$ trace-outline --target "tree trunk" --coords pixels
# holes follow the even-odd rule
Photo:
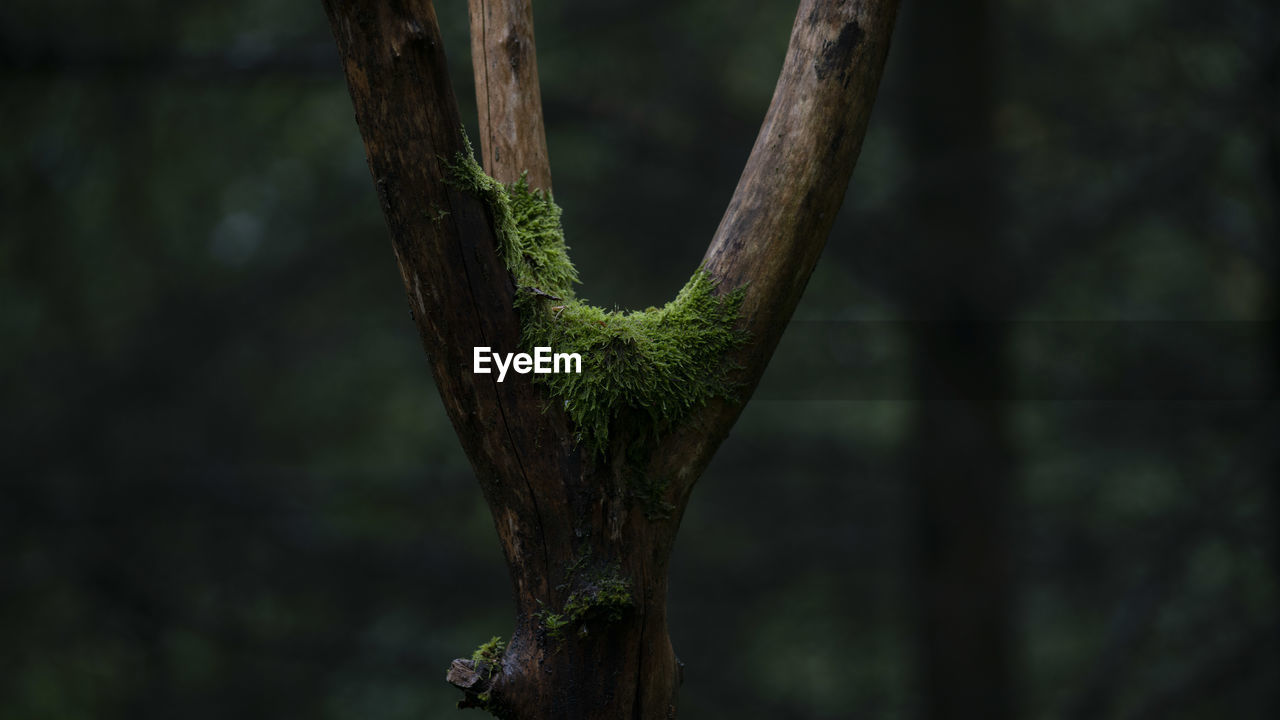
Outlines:
[[[680,671],[666,628],[667,567],[675,533],[692,487],[755,387],[812,271],[842,199],[861,144],[888,48],[896,1],[802,0],[775,95],[741,180],[704,260],[704,269],[721,295],[738,290],[737,329],[751,339],[725,354],[723,367],[732,368],[737,400],[713,398],[658,432],[611,421],[608,443],[597,450],[577,441],[581,431],[560,404],[547,402],[546,388],[519,377],[502,382],[471,372],[473,346],[515,351],[522,338],[516,284],[501,255],[496,210],[476,194],[448,180],[465,143],[432,5],[428,0],[325,0],[377,190],[411,306],[441,396],[490,507],[511,575],[516,603],[515,633],[507,645],[482,648],[474,658],[454,660],[447,679],[466,694],[461,706],[484,707],[502,718],[639,719],[675,717]],[[527,170],[533,187],[551,187],[537,87],[531,16],[527,0],[471,0],[473,47],[486,169],[508,183]],[[617,407],[613,419],[637,409]]]

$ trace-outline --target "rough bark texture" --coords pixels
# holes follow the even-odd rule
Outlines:
[[[675,717],[680,672],[666,628],[667,566],[677,526],[692,486],[741,410],[740,403],[713,402],[654,444],[618,432],[603,456],[578,448],[564,413],[545,408],[539,385],[472,374],[470,353],[475,345],[514,352],[520,336],[512,281],[497,254],[491,216],[477,199],[447,184],[447,163],[464,145],[432,4],[426,0],[324,0],[341,56],[370,166],[414,315],[438,388],[491,509],[514,585],[516,629],[499,663],[453,662],[447,679],[465,692],[464,706],[483,706],[501,717],[619,720]],[[887,49],[896,2],[803,0],[770,110],[728,211],[706,255],[706,267],[724,290],[747,286],[740,319],[753,340],[728,361],[740,366],[743,399],[753,390],[802,292],[842,200],[867,123]],[[545,155],[528,2],[476,0],[472,3],[473,38],[488,49],[478,50],[486,165],[500,179],[510,180],[528,168],[534,186],[550,187]],[[655,498],[636,498],[636,477],[661,490],[671,514],[645,512]]]
[[[540,93],[533,28],[532,6],[529,0],[469,0],[472,56],[484,168],[487,174],[504,183],[513,183],[526,171],[530,187],[551,191],[551,180]]]
[[[742,369],[741,380],[748,389],[755,388],[807,284],[840,207],[864,137],[886,57],[898,4],[896,0],[845,2],[833,0],[801,0],[784,63],[760,131],[728,207],[704,257],[704,267],[725,288],[748,287],[741,314],[753,340],[731,359]],[[740,413],[741,405],[723,403],[710,406],[692,426],[703,428],[703,438],[691,433],[677,439],[667,456],[684,460],[680,475],[687,478],[688,490]]]

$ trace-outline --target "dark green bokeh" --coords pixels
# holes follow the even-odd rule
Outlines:
[[[491,636],[510,634],[510,593],[491,521],[437,397],[405,303],[321,4],[286,2],[12,2],[0,7],[0,310],[3,431],[0,501],[0,718],[454,718],[445,667]],[[1277,614],[1275,328],[1278,129],[1276,15],[1265,3],[1029,2],[992,4],[994,148],[964,148],[919,162],[905,130],[911,92],[898,59],[926,17],[904,17],[859,166],[826,252],[763,386],[704,478],[688,511],[673,562],[669,623],[686,670],[682,712],[690,718],[909,718],[919,711],[910,536],[913,488],[903,478],[904,443],[913,408],[908,337],[907,292],[932,276],[930,247],[949,238],[911,236],[907,207],[926,184],[964,184],[966,165],[982,154],[1000,169],[1000,261],[1015,299],[989,321],[1010,323],[1014,393],[1008,408],[1017,458],[1010,547],[1016,575],[1016,702],[1024,717],[1263,717],[1277,708]],[[641,308],[668,300],[696,268],[750,149],[784,53],[795,2],[538,0],[535,19],[555,190],[586,299]],[[463,116],[474,126],[464,2],[439,6]]]

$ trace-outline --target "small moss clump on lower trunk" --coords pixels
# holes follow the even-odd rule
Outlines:
[[[630,582],[621,576],[617,568],[611,568],[608,572],[597,575],[570,594],[561,613],[542,613],[540,619],[549,636],[563,640],[565,629],[581,625],[587,620],[593,618],[614,622],[621,619],[623,612],[633,605]]]
[[[499,636],[494,636],[488,641],[479,646],[473,653],[471,658],[478,671],[481,665],[486,665],[492,667],[500,665],[503,653],[506,647],[506,642]]]
[[[578,441],[602,454],[619,419],[648,422],[638,435],[656,436],[714,397],[732,398],[734,387],[727,377],[726,354],[746,341],[746,333],[736,327],[744,290],[740,288],[720,295],[715,279],[700,268],[673,300],[662,307],[638,311],[605,310],[575,298],[573,286],[580,281],[568,256],[558,208],[549,195],[530,189],[524,178],[508,187],[486,175],[469,152],[459,155],[451,166],[454,183],[479,195],[492,211],[503,258],[516,283],[516,306],[522,321],[521,351],[530,352],[536,347],[550,347],[555,353],[579,353],[583,361],[581,373],[534,375],[535,381],[546,384],[553,399],[562,404],[574,425]]]

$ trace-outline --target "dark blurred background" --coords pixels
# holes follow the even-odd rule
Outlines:
[[[694,494],[675,553],[669,607],[673,642],[686,665],[682,718],[1280,718],[1277,318],[1280,185],[1280,18],[1271,2],[906,0],[863,154],[822,261],[763,385]],[[449,660],[512,628],[510,591],[493,525],[435,392],[410,319],[320,2],[9,0],[0,7],[0,408],[0,718],[453,718],[456,693],[442,681]],[[645,307],[669,299],[695,268],[730,195],[773,90],[796,2],[538,0],[535,18],[555,192],[587,297],[602,305]],[[463,116],[475,127],[464,2],[438,2]]]

